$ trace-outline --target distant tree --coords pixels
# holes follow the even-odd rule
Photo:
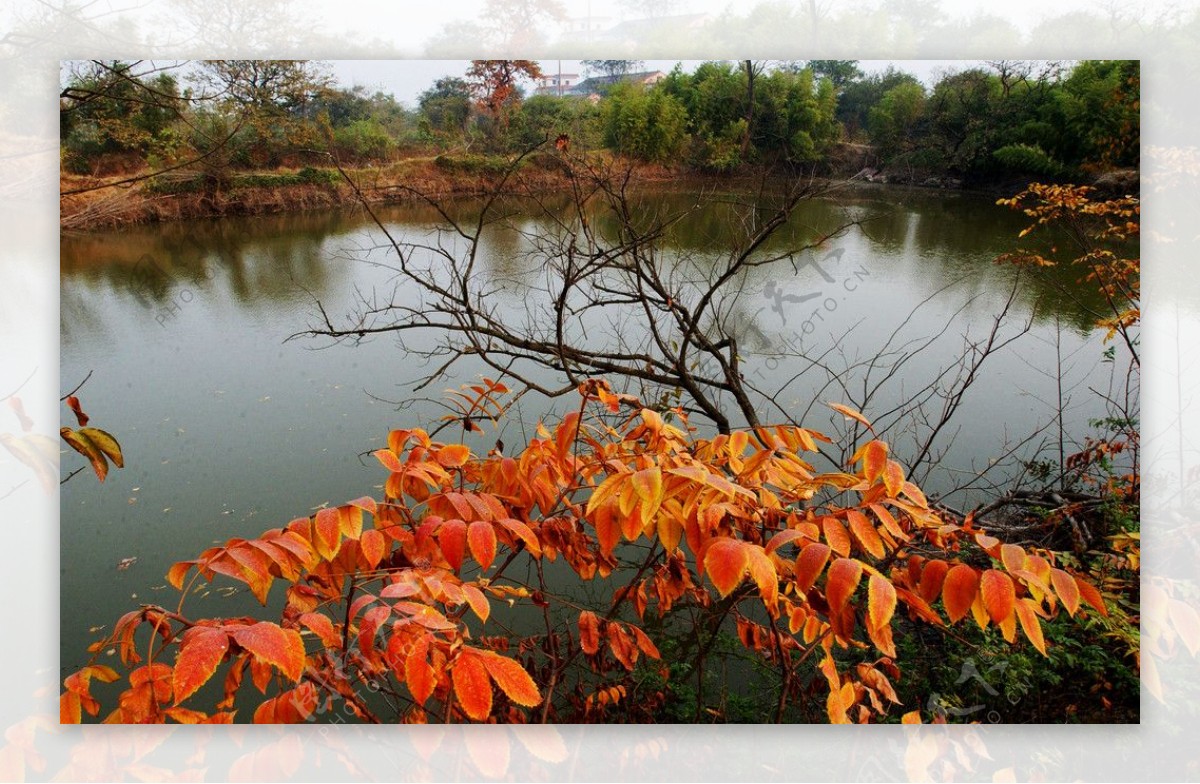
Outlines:
[[[428,133],[435,135],[463,134],[466,129],[471,110],[472,95],[469,83],[461,78],[448,76],[439,79],[429,88],[420,94],[418,102],[421,123]]]
[[[542,74],[539,64],[532,60],[473,60],[466,74],[469,91],[479,105],[503,131],[507,126],[510,111],[519,105],[521,97],[519,84],[523,79],[539,79]]]
[[[250,167],[275,167],[304,149],[320,146],[321,140],[317,127],[308,117],[312,102],[332,87],[332,78],[318,63],[302,60],[215,60],[203,62],[199,82],[219,91],[219,104],[229,113],[237,117],[235,124],[243,129],[236,140],[233,162]]]
[[[870,110],[879,103],[885,93],[897,86],[906,83],[920,86],[919,80],[911,74],[889,67],[885,72],[870,75],[848,82],[839,92],[836,114],[837,120],[842,123],[849,138],[853,139],[867,128]]]
[[[497,43],[505,48],[524,49],[543,42],[542,25],[546,22],[556,23],[566,19],[566,10],[561,0],[486,0],[482,15],[490,23],[491,31],[497,39]]]
[[[829,79],[835,87],[839,90],[851,82],[860,79],[863,74],[856,60],[812,60],[807,62],[807,67],[819,78],[823,77]]]
[[[905,82],[890,89],[869,113],[868,126],[872,141],[879,149],[885,159],[892,158],[910,150],[913,146],[917,132],[918,124],[923,117],[926,99],[924,88],[919,84]]]
[[[583,60],[582,64],[590,75],[598,75],[613,78],[623,76],[637,71],[644,67],[644,61],[640,60]]]
[[[277,115],[298,110],[332,84],[332,79],[316,62],[304,60],[204,60],[201,80],[220,89],[226,99],[264,114]]]
[[[666,162],[675,158],[680,154],[687,137],[687,111],[675,97],[662,90],[655,89],[647,90],[638,85],[623,84],[617,86],[602,105],[606,144],[624,154],[650,162]]]
[[[177,79],[170,72],[149,66],[139,69],[137,63],[117,61],[90,61],[76,66],[60,92],[60,132],[68,168],[86,172],[98,156],[111,153],[141,153],[169,157],[179,145],[180,138],[173,128],[186,102],[179,92]]]

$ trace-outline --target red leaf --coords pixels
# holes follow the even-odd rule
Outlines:
[[[973,568],[964,564],[959,564],[950,569],[945,578],[942,589],[943,602],[947,613],[952,623],[958,622],[968,613],[975,598],[978,587],[979,579],[977,574]]]
[[[886,554],[883,543],[876,530],[864,514],[850,509],[846,514],[852,532],[862,548],[876,559],[883,559]]]
[[[462,567],[466,545],[466,524],[461,520],[443,520],[438,531],[438,541],[443,554],[452,568],[457,571]]]
[[[405,660],[404,667],[405,678],[409,688],[418,704],[424,704],[432,694],[436,686],[436,673],[428,662],[429,638],[426,634],[417,639]]]
[[[868,586],[868,621],[871,628],[879,629],[889,624],[896,606],[897,597],[895,589],[889,581],[877,575],[871,575]]]
[[[580,634],[580,647],[587,655],[594,655],[599,651],[600,637],[599,618],[590,611],[583,611],[579,617],[578,623]]]
[[[887,460],[888,446],[883,442],[877,439],[869,442],[864,448],[864,474],[868,482],[873,482],[883,474]]]
[[[172,683],[176,706],[190,696],[212,677],[228,649],[228,634],[223,630],[211,627],[198,626],[190,629],[183,635],[172,676]]]
[[[806,594],[815,582],[828,561],[831,551],[827,545],[820,543],[813,543],[804,547],[797,559],[795,567],[796,584],[798,591],[801,595]]]
[[[525,707],[532,707],[537,705],[543,700],[533,680],[522,666],[514,660],[489,651],[482,651],[479,655],[489,675],[512,702]]]
[[[984,572],[980,581],[980,592],[989,616],[993,622],[999,624],[1012,615],[1015,602],[1015,590],[1011,578],[1006,574],[996,569],[989,569]]]
[[[451,671],[454,693],[460,705],[468,717],[476,721],[485,721],[491,712],[492,702],[492,690],[487,671],[479,656],[468,648],[463,648]]]
[[[742,541],[723,537],[717,539],[709,545],[704,557],[706,572],[722,597],[728,596],[741,582],[749,566],[749,558]]]
[[[66,402],[69,408],[75,413],[79,427],[86,427],[90,418],[83,411],[79,400],[76,396],[72,395],[67,397]]]
[[[1060,569],[1052,568],[1050,576],[1053,587],[1070,615],[1074,616],[1079,607],[1080,597],[1080,592],[1074,578],[1068,573]]]
[[[521,521],[510,518],[500,518],[499,524],[524,543],[528,552],[535,557],[541,557],[541,548],[540,543],[536,535],[530,527]]]
[[[318,694],[314,684],[306,682],[262,703],[255,711],[253,721],[257,724],[299,723],[307,720],[317,708]]]
[[[950,570],[950,566],[947,562],[939,560],[933,560],[926,563],[921,573],[918,592],[921,598],[928,602],[933,602],[942,592],[943,585],[947,574]]]
[[[825,517],[822,524],[824,535],[831,549],[839,555],[845,557],[850,555],[851,547],[851,540],[845,527],[838,519],[831,517]]]
[[[292,681],[298,681],[303,673],[305,662],[305,654],[303,642],[298,632],[292,629],[285,630],[270,622],[260,622],[250,626],[235,627],[229,632],[235,641],[260,661],[271,664]]]
[[[1108,615],[1102,596],[1094,586],[1076,576],[1075,581],[1081,596],[1086,602],[1104,616]]]
[[[341,522],[338,508],[323,508],[317,512],[315,520],[315,546],[319,555],[326,560],[332,560],[340,548],[341,536]]]
[[[316,634],[326,648],[341,648],[341,639],[337,633],[330,619],[326,616],[319,613],[310,612],[302,614],[299,618],[300,623],[307,627]]]
[[[386,552],[387,545],[384,537],[378,530],[370,529],[363,532],[359,540],[359,545],[364,558],[371,569],[375,569],[382,560]]]
[[[1047,656],[1043,635],[1039,619],[1035,611],[1036,605],[1031,598],[1023,598],[1017,602],[1015,608],[1017,617],[1026,636],[1034,646],[1043,656]]]
[[[444,467],[458,467],[464,465],[467,461],[471,452],[467,446],[459,444],[455,444],[444,447],[437,451],[436,456],[438,463]]]
[[[837,558],[829,568],[826,581],[826,598],[832,609],[838,611],[843,610],[859,584],[862,573],[862,565],[858,561],[846,558]]]
[[[472,555],[485,572],[494,561],[496,550],[496,538],[492,523],[483,521],[475,521],[470,524],[467,533],[468,541]]]

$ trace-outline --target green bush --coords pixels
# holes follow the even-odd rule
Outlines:
[[[386,161],[395,149],[395,142],[379,122],[373,119],[355,120],[348,125],[333,130],[333,139],[336,150],[341,155],[359,162],[370,161]]]
[[[1022,144],[1012,144],[999,148],[993,152],[994,158],[1004,167],[1017,173],[1035,175],[1052,178],[1062,177],[1066,172],[1066,168],[1052,158],[1038,145]]]
[[[434,161],[436,166],[447,171],[477,174],[496,175],[500,174],[507,170],[510,164],[507,160],[501,157],[475,154],[467,154],[454,156],[443,154],[437,156]]]
[[[621,85],[612,91],[603,106],[603,124],[606,144],[618,152],[647,161],[665,163],[677,157],[686,142],[687,111],[678,100],[658,89],[643,90],[631,85]]]

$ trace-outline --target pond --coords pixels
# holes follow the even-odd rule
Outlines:
[[[66,483],[61,490],[61,668],[66,675],[88,661],[87,647],[122,613],[142,602],[171,604],[179,600],[163,578],[170,564],[234,536],[252,536],[321,507],[380,491],[384,471],[367,452],[384,446],[390,428],[437,424],[447,413],[442,391],[473,380],[486,368],[465,361],[425,389],[414,387],[442,362],[418,353],[437,348],[437,335],[410,335],[405,352],[387,335],[352,345],[294,336],[315,323],[318,302],[336,319],[355,310],[362,297],[391,292],[394,281],[375,225],[359,210],[185,222],[61,237],[61,375],[64,392],[92,373],[79,395],[93,423],[118,437],[128,463],[100,484],[87,472]],[[1103,333],[1092,328],[1098,303],[1075,284],[1076,270],[1053,268],[1029,276],[993,260],[1013,247],[1024,220],[988,197],[881,187],[854,189],[803,203],[769,251],[813,239],[851,220],[855,225],[789,264],[760,268],[745,278],[733,317],[746,377],[775,396],[780,408],[760,412],[770,422],[783,410],[807,426],[836,436],[846,423],[823,402],[854,404],[873,389],[865,414],[878,417],[927,388],[944,389],[956,379],[956,361],[986,342],[995,317],[1013,297],[997,341],[1016,338],[989,357],[954,417],[933,444],[937,458],[923,485],[963,507],[985,497],[990,482],[1010,478],[1023,461],[1057,459],[1058,400],[1066,404],[1061,426],[1075,444],[1104,409],[1087,387],[1107,388],[1113,363],[1105,363]],[[479,251],[483,275],[493,281],[496,307],[518,319],[537,298],[544,271],[528,253],[530,237],[554,230],[545,218],[509,205],[509,220],[486,231]],[[665,253],[699,269],[718,262],[718,250],[744,212],[728,195],[676,222],[664,238]],[[485,451],[496,438],[520,444],[539,418],[574,401],[549,401],[524,396],[502,427],[471,443]],[[378,210],[394,235],[429,238],[439,217],[429,208],[399,205]],[[253,600],[243,593],[227,598],[219,582],[201,589],[199,614],[232,615],[250,611]],[[640,215],[678,215],[698,200],[695,193],[655,192],[638,197]],[[918,424],[905,419],[886,435],[901,460],[925,439]],[[602,323],[585,325],[593,343],[616,338]],[[64,473],[83,462],[73,453],[64,456]],[[602,214],[595,216],[599,233],[612,232]]]

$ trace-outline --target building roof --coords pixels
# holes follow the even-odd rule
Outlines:
[[[656,77],[663,78],[666,74],[660,70],[611,75],[591,77],[570,88],[570,92],[587,94],[599,91],[620,83],[645,83]]]

